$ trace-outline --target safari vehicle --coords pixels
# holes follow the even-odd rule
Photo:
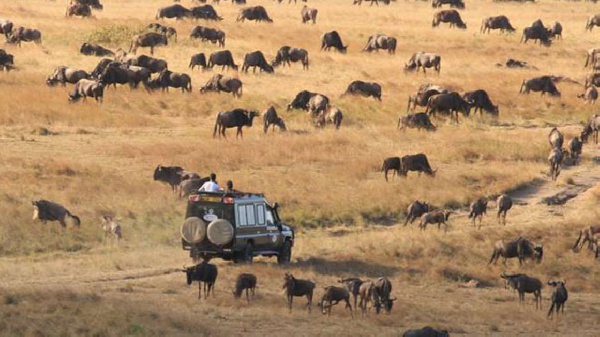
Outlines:
[[[278,203],[270,205],[262,194],[242,193],[204,192],[198,192],[189,196],[185,219],[181,227],[182,246],[184,250],[189,250],[191,258],[195,261],[217,257],[236,262],[252,262],[253,256],[277,256],[278,264],[285,264],[289,263],[294,242],[294,230],[283,223],[278,214]]]

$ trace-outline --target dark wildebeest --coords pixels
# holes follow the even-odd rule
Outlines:
[[[311,98],[320,94],[310,92],[306,90],[302,90],[302,91],[298,93],[295,97],[292,102],[290,102],[287,106],[287,110],[289,111],[293,109],[301,109],[305,111],[308,111],[308,105]]]
[[[595,144],[598,144],[598,136],[600,129],[600,115],[596,115],[591,116],[587,123],[585,124],[581,133],[581,138],[584,143],[588,141],[588,139],[591,134],[595,142]]]
[[[553,148],[550,153],[548,157],[548,160],[550,168],[549,174],[554,182],[555,181],[556,181],[560,173],[562,163],[565,157],[565,151],[561,148]]]
[[[449,337],[449,334],[447,330],[438,330],[428,326],[427,326],[420,329],[413,329],[407,330],[403,333],[402,337]]]
[[[564,137],[562,133],[555,127],[553,127],[550,132],[548,136],[548,140],[550,145],[551,145],[551,148],[562,148],[564,143]]]
[[[347,290],[353,297],[354,303],[354,311],[358,310],[357,309],[357,300],[360,292],[360,288],[363,283],[363,281],[358,278],[352,277],[350,278],[342,278],[337,282],[343,284],[344,286]]]
[[[242,83],[239,79],[231,77],[226,77],[220,74],[215,74],[200,90],[201,94],[207,91],[215,91],[219,93],[222,91],[228,93],[232,93],[234,97],[238,97],[238,98],[242,96]]]
[[[423,128],[429,131],[435,131],[437,127],[433,125],[427,113],[421,112],[422,113],[410,114],[406,115],[399,118],[397,128],[399,128],[404,131],[407,127],[412,128],[416,128],[419,130]],[[400,124],[402,127],[400,128]]]
[[[99,0],[73,0],[72,2],[78,3],[80,4],[89,5],[91,8],[99,10],[103,10],[103,6],[100,2]]]
[[[404,225],[405,226],[410,222],[411,225],[416,219],[421,217],[425,213],[429,212],[430,208],[429,204],[426,202],[421,202],[417,200],[416,200],[408,206],[406,213],[406,219]]]
[[[260,114],[255,111],[250,111],[243,109],[238,108],[230,111],[225,111],[219,112],[216,116],[215,124],[214,128],[213,137],[216,137],[217,133],[219,133],[219,139],[221,136],[226,137],[225,132],[227,128],[237,128],[236,139],[240,135],[243,139],[243,135],[242,128],[245,126],[252,127],[253,119]]]
[[[247,273],[243,273],[238,275],[236,279],[235,288],[233,292],[234,297],[240,298],[244,290],[246,291],[246,298],[248,303],[250,303],[250,299],[249,292],[252,291],[252,297],[256,296],[255,295],[255,291],[257,283],[257,277],[253,274]]]
[[[548,29],[550,39],[551,38],[562,39],[562,30],[563,30],[562,26],[559,22],[555,22],[552,26],[552,27]]]
[[[153,177],[155,181],[159,181],[164,182],[170,185],[172,189],[173,193],[175,193],[178,185],[182,182],[182,177],[181,173],[185,170],[181,167],[177,166],[166,166],[158,165],[155,169]]]
[[[600,48],[592,48],[587,51],[586,60],[584,67],[588,67],[588,65],[593,68],[596,68],[598,60],[598,56],[600,53]]]
[[[468,218],[471,219],[472,217],[472,221],[474,228],[475,226],[476,218],[479,217],[480,221],[479,228],[481,228],[482,220],[484,214],[486,214],[488,201],[483,198],[481,198],[477,200],[470,204],[470,212]]]
[[[463,22],[460,16],[459,12],[453,9],[448,10],[442,10],[435,13],[433,19],[432,23],[432,27],[437,27],[441,23],[449,23],[451,28],[455,26],[461,29],[466,29],[467,27],[466,23]]]
[[[204,284],[204,294],[206,299],[211,292],[211,290],[214,297],[214,288],[218,274],[218,270],[216,265],[204,261],[198,265],[186,268],[184,266],[183,272],[186,273],[188,286],[192,284],[193,281],[197,281],[199,285],[199,290],[198,299],[201,299],[202,288],[202,284]]]
[[[208,41],[212,43],[217,43],[219,47],[224,47],[225,45],[226,34],[220,30],[207,27],[199,26],[195,26],[192,30],[190,34],[190,38],[197,38],[203,41]]]
[[[232,5],[239,4],[237,5],[242,5],[247,3],[247,1],[245,0],[232,0]],[[220,0],[216,0],[218,4],[218,2]]]
[[[454,92],[452,93],[444,94],[440,94],[434,95],[430,97],[427,104],[426,113],[433,115],[438,112],[448,114],[452,117],[454,113],[456,121],[458,124],[458,113],[461,112],[466,116],[469,116],[471,107],[471,101],[464,100],[458,93]]]
[[[195,66],[197,66],[203,70],[205,70],[207,67],[206,57],[205,57],[204,53],[199,53],[194,55],[193,55],[190,60],[189,67],[193,70]]]
[[[60,82],[65,87],[66,83],[75,84],[80,80],[85,78],[89,78],[89,74],[86,71],[67,67],[65,66],[59,66],[54,70],[53,74],[46,79],[46,85],[53,86]]]
[[[374,51],[379,51],[379,49],[387,50],[391,54],[395,54],[397,44],[397,40],[396,38],[380,34],[376,34],[369,37],[367,44],[363,50],[363,51],[370,52]]]
[[[422,153],[412,155],[406,155],[401,158],[401,171],[402,175],[407,176],[408,171],[415,171],[419,172],[419,176],[423,171],[427,175],[434,177],[437,170],[432,170],[430,166],[426,155]]]
[[[321,39],[322,41],[321,50],[329,51],[332,47],[342,53],[346,53],[348,45],[344,46],[342,42],[341,38],[338,32],[336,31],[332,31],[326,33],[322,35]]]
[[[153,55],[154,48],[161,45],[168,46],[168,39],[165,35],[152,32],[148,32],[150,33],[146,33],[134,36],[132,39],[130,47],[129,52],[135,54],[139,47],[150,47],[150,54]]]
[[[85,42],[87,43],[83,43],[80,49],[80,53],[84,55],[98,56],[102,57],[103,56],[114,56],[115,54],[114,52],[97,44],[89,43]]]
[[[208,20],[219,21],[223,20],[223,18],[219,16],[213,6],[206,4],[206,5],[194,7],[191,10],[191,16],[195,19],[201,19]]]
[[[577,97],[583,99],[585,102],[585,104],[595,104],[595,103],[598,98],[598,91],[594,85],[590,85],[586,90],[584,94],[578,94]]]
[[[498,210],[497,217],[499,222],[501,221],[505,226],[506,224],[506,217],[507,213],[512,207],[513,203],[512,198],[505,194],[501,194],[497,199],[497,206]]]
[[[548,281],[548,285],[555,287],[555,288],[551,296],[552,303],[549,309],[547,317],[552,318],[554,308],[556,308],[556,314],[558,318],[560,308],[562,308],[562,312],[564,316],[564,305],[568,298],[568,292],[566,288],[566,280],[564,281]]]
[[[21,47],[21,41],[29,42],[33,42],[37,44],[41,44],[42,35],[40,31],[36,29],[25,28],[21,26],[11,32],[8,37],[6,42],[12,44],[18,44],[19,47]]]
[[[71,94],[69,94],[69,101],[74,102],[78,100],[83,97],[83,99],[85,102],[87,97],[93,97],[96,101],[101,103],[103,99],[103,95],[104,85],[101,81],[97,81],[85,79],[82,79],[76,83],[74,88]]]
[[[550,34],[547,28],[545,28],[541,20],[538,19],[529,27],[524,28],[522,36],[520,41],[525,43],[530,39],[535,41],[538,40],[540,41],[540,45],[549,46],[551,45]]]
[[[262,6],[255,6],[253,7],[249,7],[242,9],[239,13],[236,21],[241,21],[242,22],[245,20],[260,22],[263,21],[270,22],[274,22],[268,15],[266,9]]]
[[[301,11],[302,22],[304,23],[308,22],[312,20],[312,23],[315,25],[318,12],[319,11],[315,8],[308,8],[308,6],[304,5]]]
[[[178,4],[173,5],[164,7],[159,9],[156,14],[155,19],[165,18],[175,18],[178,20],[182,19],[191,15],[191,11],[183,6]]]
[[[293,48],[289,46],[282,46],[278,51],[275,59],[272,63],[272,66],[275,67],[280,65],[285,66],[286,64],[291,67],[291,62],[295,62],[302,61],[303,69],[308,70],[309,66],[309,62],[308,53],[305,49],[299,48]]]
[[[159,23],[152,23],[147,26],[148,30],[149,29],[159,33],[166,36],[168,38],[173,37],[175,42],[177,42],[177,32],[175,28],[167,26],[165,26]]]
[[[480,115],[484,112],[488,113],[494,116],[498,116],[499,112],[498,106],[493,104],[487,92],[482,89],[467,92],[462,96],[465,101],[472,102],[470,107],[474,108],[473,113],[475,115],[479,109]]]
[[[500,29],[502,33],[507,31],[512,33],[516,30],[511,24],[508,18],[503,15],[492,17],[485,18],[487,19],[482,20],[482,23],[480,31],[482,33],[489,33],[493,29]]]
[[[372,82],[365,82],[357,80],[350,83],[345,92],[342,96],[349,94],[354,95],[360,95],[366,97],[372,97],[380,101],[381,101],[381,87],[378,83]]]
[[[388,181],[388,171],[396,171],[392,173],[394,173],[398,176],[400,176],[401,172],[401,161],[400,157],[391,157],[384,159],[381,169],[382,173],[383,171],[386,182]]]
[[[547,93],[551,95],[551,96],[560,97],[561,95],[556,86],[552,80],[550,76],[540,76],[542,77],[537,77],[527,80],[523,80],[519,93],[527,94],[531,91],[537,92],[541,92],[541,96]]]
[[[581,140],[577,137],[573,137],[568,143],[567,146],[570,157],[573,161],[574,164],[576,165],[579,158],[582,152],[582,148],[583,144]]]
[[[534,260],[538,263],[541,263],[543,255],[543,245],[535,244],[527,239],[522,237],[520,237],[512,241],[506,242],[502,240],[498,241],[494,244],[494,249],[489,264],[493,262],[495,264],[501,255],[504,259],[503,263],[506,264],[507,259],[518,257],[520,266],[526,258]]]
[[[253,67],[253,72],[254,74],[257,67],[262,71],[269,73],[273,73],[274,71],[273,66],[269,65],[266,60],[262,52],[260,51],[254,51],[245,55],[244,62],[242,66],[242,71],[247,72],[249,67]]]
[[[135,83],[134,79],[133,72],[128,70],[124,65],[118,62],[112,62],[107,66],[99,77],[99,79],[104,85],[108,87],[112,84],[115,89],[117,84],[129,84],[130,88],[132,89],[136,88],[138,83]]]
[[[6,53],[6,51],[2,49],[0,49],[0,70],[6,70],[7,72],[11,70],[14,66],[14,56],[11,54]]]
[[[343,119],[343,115],[342,111],[338,108],[334,106],[329,106],[326,110],[318,113],[312,115],[315,116],[315,125],[318,127],[322,127],[328,124],[333,124],[337,131],[340,127]],[[316,99],[320,96],[315,96]]]
[[[103,58],[92,71],[90,74],[91,78],[98,79],[108,66],[110,64],[115,61],[111,59],[107,58]]]
[[[345,308],[346,308],[351,312],[351,316],[354,317],[353,310],[349,300],[350,295],[347,289],[339,287],[333,286],[329,286],[325,288],[325,292],[322,297],[319,303],[323,314],[330,315],[332,306],[337,304],[341,301],[344,301],[346,304]]]
[[[232,53],[228,50],[213,52],[210,56],[207,65],[208,68],[212,68],[214,65],[218,65],[222,66],[222,71],[226,67],[230,67],[234,70],[237,70],[238,68],[233,59]]]
[[[14,24],[10,20],[0,19],[0,33],[5,35],[5,38],[8,39],[11,32],[12,32]]]
[[[397,300],[396,298],[391,298],[392,285],[390,281],[387,277],[380,277],[374,282],[373,295],[374,304],[377,314],[379,314],[382,308],[388,315],[391,311],[393,306],[393,302]]]
[[[293,297],[307,296],[307,304],[306,306],[309,314],[311,311],[312,300],[314,289],[316,285],[313,281],[298,279],[294,278],[292,274],[286,273],[284,277],[284,283],[282,288],[285,289],[287,299],[288,303],[289,312],[292,312]]]
[[[434,68],[438,75],[439,75],[441,68],[441,57],[438,55],[433,53],[417,52],[412,55],[409,61],[405,64],[404,71],[411,71],[415,70],[418,71],[421,67],[425,75],[426,73],[426,68]]]
[[[147,69],[152,73],[159,73],[168,68],[167,60],[159,59],[155,58],[145,55],[141,55],[127,62],[128,65],[143,67]]]
[[[425,213],[421,216],[421,220],[418,227],[422,230],[426,230],[427,225],[430,224],[434,225],[437,224],[439,229],[440,231],[442,223],[445,227],[445,232],[447,232],[448,226],[447,222],[449,217],[453,212],[449,210],[434,210],[429,212]]]
[[[533,293],[536,304],[536,309],[541,308],[541,303],[542,299],[541,292],[542,284],[540,280],[536,278],[530,277],[524,274],[518,274],[508,275],[502,272],[501,277],[505,280],[518,291],[519,295],[519,303],[521,304],[524,300],[525,293]]]
[[[198,191],[202,186],[205,182],[210,181],[210,177],[207,177],[203,178],[196,178],[186,179],[180,182],[179,187],[179,198],[182,198],[188,196],[194,192]]]
[[[70,220],[72,219],[77,227],[80,227],[80,218],[74,215],[62,205],[50,201],[44,200],[38,200],[36,201],[32,201],[33,209],[33,220],[39,220],[45,223],[48,221],[59,221],[59,222],[63,228],[67,228],[66,220],[72,221]]]
[[[465,5],[463,1],[461,0],[432,0],[432,7],[434,8],[438,8],[445,4],[449,5],[451,8],[455,8],[464,9]]]
[[[600,225],[595,226],[588,226],[581,230],[578,238],[575,243],[575,244],[572,248],[574,252],[578,252],[583,247],[586,242],[588,242],[588,249],[591,250],[593,249],[593,242],[595,236],[600,234]]]
[[[181,88],[182,93],[186,92],[191,93],[192,89],[191,78],[188,74],[171,72],[170,70],[163,70],[158,77],[159,84],[162,89],[168,91],[169,87],[177,88]]]
[[[73,3],[69,4],[64,15],[69,17],[73,16],[90,17],[92,12],[91,11],[91,7],[88,5],[81,4],[77,3]]]
[[[597,15],[590,16],[587,21],[586,26],[586,30],[592,31],[595,25],[600,27],[600,14],[595,14]]]
[[[433,85],[428,83],[420,86],[416,94],[409,96],[408,101],[407,112],[411,110],[411,103],[413,112],[417,105],[422,107],[426,107],[429,99],[431,96],[444,93],[449,93],[449,90],[441,86]]]
[[[272,106],[270,106],[263,114],[263,119],[264,133],[266,134],[268,130],[268,129],[271,125],[272,127],[273,133],[275,129],[275,125],[279,127],[281,131],[286,131],[286,126],[283,119],[277,115],[276,109]]]
[[[370,6],[372,6],[374,2],[378,7],[380,1],[384,2],[384,3],[389,5],[389,2],[392,0],[364,0],[366,2],[371,2]],[[355,0],[353,1],[353,5],[361,5],[363,0]]]

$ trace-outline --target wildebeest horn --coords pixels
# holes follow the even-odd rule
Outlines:
[[[391,298],[390,301],[396,301],[397,299],[395,296],[392,300]]]

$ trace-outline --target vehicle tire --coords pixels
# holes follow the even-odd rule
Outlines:
[[[248,264],[251,264],[253,260],[253,254],[254,248],[252,243],[248,243],[245,248],[242,254],[242,261]]]
[[[277,257],[278,264],[286,265],[290,263],[291,259],[292,250],[291,243],[290,241],[285,241],[282,246],[279,254]]]
[[[189,217],[183,223],[180,230],[182,239],[187,242],[191,244],[195,244],[200,242],[205,239],[206,233],[206,226],[205,222],[201,219],[197,217]]]
[[[218,246],[224,245],[228,243],[233,239],[234,233],[234,229],[232,224],[228,221],[224,219],[217,219],[208,224],[206,231],[206,236],[208,237],[209,241]]]

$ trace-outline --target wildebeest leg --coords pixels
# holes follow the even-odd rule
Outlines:
[[[289,294],[288,297],[288,308],[290,314],[292,310],[293,296],[294,295]]]
[[[201,299],[202,287],[202,283],[199,281],[198,283],[199,287],[198,289],[199,291],[198,295],[198,299]]]
[[[242,131],[242,127],[238,127],[236,135],[236,139],[239,137],[237,136],[241,136],[243,139]]]
[[[352,309],[352,307],[350,303],[348,298],[345,299],[346,304],[345,308],[349,309],[350,313],[351,313],[351,317],[354,318],[354,313]]]
[[[249,290],[250,289],[246,288],[246,294],[247,302],[249,303],[250,302],[249,295]]]

